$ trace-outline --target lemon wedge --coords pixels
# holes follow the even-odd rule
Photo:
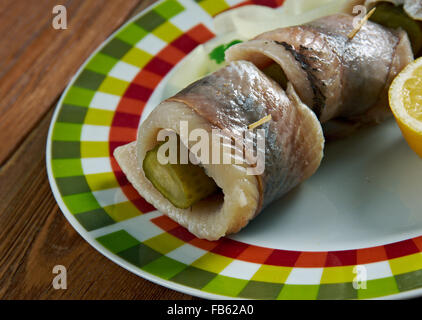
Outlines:
[[[390,106],[404,137],[411,148],[422,158],[422,58],[419,58],[405,68],[394,80],[389,90],[389,98]]]

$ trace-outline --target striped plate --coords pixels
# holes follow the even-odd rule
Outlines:
[[[296,299],[360,299],[390,296],[407,297],[422,294],[422,201],[420,195],[422,184],[422,163],[405,145],[394,122],[389,122],[346,140],[328,144],[323,164],[317,174],[282,200],[276,202],[237,235],[214,242],[199,239],[146,203],[128,182],[112,155],[114,148],[135,140],[138,124],[164,96],[167,76],[178,63],[197,46],[213,38],[212,17],[234,6],[251,3],[278,7],[284,0],[256,0],[244,2],[237,0],[164,0],[154,5],[130,21],[114,34],[90,57],[70,83],[58,105],[50,129],[47,146],[47,165],[49,178],[54,195],[69,222],[95,248],[110,259],[139,276],[173,289],[194,295],[209,298]]]

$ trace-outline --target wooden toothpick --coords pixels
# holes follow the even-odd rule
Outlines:
[[[360,31],[364,24],[366,24],[369,19],[374,13],[376,9],[376,7],[374,7],[366,16],[359,21],[359,23],[356,28],[352,30],[352,31],[348,36],[349,40],[353,39],[358,32]]]
[[[269,122],[272,118],[271,114],[270,114],[266,116],[254,123],[248,126],[249,130],[252,130],[262,125],[267,122]]]

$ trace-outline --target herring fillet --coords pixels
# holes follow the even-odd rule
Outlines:
[[[278,84],[266,76],[251,63],[244,61],[238,61],[192,84],[177,94],[158,105],[141,125],[139,129],[137,142],[116,149],[114,155],[121,168],[137,191],[150,203],[198,237],[210,240],[216,240],[223,236],[237,232],[274,200],[279,198],[313,174],[319,166],[323,155],[324,140],[321,125],[313,112],[301,101],[290,84],[285,92]],[[235,135],[247,129],[249,125],[270,114],[273,120],[259,127],[265,131],[265,153],[265,171],[259,175],[248,175],[246,169],[251,165],[246,162],[242,164],[202,164],[206,172],[222,190],[222,194],[202,200],[188,209],[180,209],[175,207],[155,189],[142,170],[142,163],[146,153],[156,145],[159,129],[169,129],[180,133],[180,121],[189,121],[189,131],[199,128],[204,129],[211,135],[212,129],[222,129]],[[189,149],[196,142],[189,142]]]
[[[364,4],[368,9],[372,9],[377,3],[382,2],[387,2],[392,4],[396,6],[400,6],[402,5],[404,10],[412,19],[420,21],[422,20],[422,1],[418,0],[361,0],[357,3],[362,4]]]
[[[407,34],[403,31],[393,31],[370,21],[363,26],[353,39],[349,39],[348,35],[353,29],[353,21],[354,17],[346,14],[337,14],[319,19],[303,25],[278,29],[264,33],[249,41],[232,47],[225,52],[227,61],[247,60],[256,64],[259,68],[263,68],[271,62],[275,62],[281,66],[287,77],[304,103],[313,109],[322,123],[333,119],[340,118],[360,122],[380,122],[391,114],[386,103],[387,91],[392,79],[409,63],[413,60],[413,54]]]

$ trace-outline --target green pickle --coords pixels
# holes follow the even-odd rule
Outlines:
[[[400,28],[404,29],[407,33],[411,42],[413,51],[416,54],[421,51],[422,47],[422,31],[421,24],[409,17],[405,11],[404,11],[402,6],[396,6],[390,3],[384,3],[377,4],[376,10],[369,20],[380,24],[386,27],[395,29]]]
[[[280,84],[283,89],[286,89],[288,81],[286,76],[284,72],[281,67],[277,64],[276,63],[272,63],[272,64],[262,69],[263,73],[274,80],[279,84]]]
[[[158,150],[162,144],[158,144],[154,149],[148,151],[143,162],[143,168],[145,175],[148,179],[160,193],[176,207],[182,209],[186,209],[203,199],[216,192],[219,189],[213,179],[206,175],[204,168],[198,165],[195,165],[190,162],[187,164],[161,164],[158,160]]]

